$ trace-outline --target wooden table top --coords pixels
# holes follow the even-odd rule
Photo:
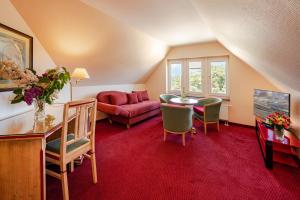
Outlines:
[[[53,132],[60,128],[63,120],[63,114],[64,104],[55,104],[51,105],[46,105],[46,109],[45,112],[46,116],[50,115],[54,117],[54,120],[46,120],[38,123],[34,123],[34,111],[32,110],[10,118],[6,119],[0,121],[0,138],[8,138],[33,136],[37,136],[46,137]]]

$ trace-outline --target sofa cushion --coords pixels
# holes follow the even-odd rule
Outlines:
[[[139,92],[141,93],[143,101],[148,100],[149,100],[149,98],[147,90]]]
[[[203,115],[204,113],[204,107],[202,106],[193,106],[193,108],[194,112],[200,115]]]
[[[147,90],[143,90],[145,91],[132,91],[133,93],[137,93],[137,94],[141,96],[138,98],[140,98],[139,101],[142,101],[149,100],[149,98]]]
[[[135,104],[128,104],[120,106],[121,107],[125,110],[128,111],[129,115],[128,117],[134,117],[139,115],[153,110],[161,108],[160,107],[160,102],[158,101],[145,101]]]
[[[98,92],[97,98],[98,102],[107,103],[107,104],[111,104],[110,96],[114,94],[124,94],[124,92],[118,91],[103,91],[99,93]]]
[[[138,103],[138,98],[137,93],[128,93],[127,96],[128,100],[128,104],[133,104]]]
[[[111,104],[116,105],[121,105],[126,104],[128,103],[127,94],[125,93],[114,93],[110,95],[110,100]]]
[[[138,102],[142,102],[143,100],[142,95],[140,91],[132,91],[132,93],[136,93],[138,98]]]

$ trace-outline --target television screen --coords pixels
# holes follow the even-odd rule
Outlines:
[[[266,90],[255,89],[254,94],[254,112],[255,116],[263,118],[267,117],[266,116],[275,112],[285,113],[288,116],[290,116],[290,94],[286,93],[270,91]]]

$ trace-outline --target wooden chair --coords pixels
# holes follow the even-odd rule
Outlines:
[[[193,121],[196,119],[200,120],[203,123],[204,127],[204,131],[206,135],[207,133],[207,124],[217,123],[217,128],[218,132],[220,130],[219,126],[219,122],[220,108],[222,103],[222,99],[218,98],[211,97],[211,98],[200,99],[196,105],[194,105],[194,110]]]
[[[68,200],[69,198],[68,186],[67,171],[67,164],[71,162],[71,171],[73,171],[73,161],[80,156],[83,155],[91,160],[93,182],[97,184],[97,173],[95,155],[95,133],[96,111],[97,99],[88,99],[86,100],[76,101],[70,102],[64,105],[63,122],[61,137],[55,140],[48,142],[46,146],[46,161],[60,166],[60,172],[58,173],[49,169],[46,169],[46,173],[49,175],[59,179],[62,181],[62,185],[63,199]],[[70,134],[69,132],[71,121],[75,121],[74,126],[74,133]]]
[[[162,103],[161,106],[163,120],[164,134],[164,141],[166,141],[167,133],[177,134],[181,134],[182,136],[182,145],[185,146],[185,137],[186,133],[190,132],[193,135],[195,132],[192,125],[192,115],[193,113],[192,108],[188,107],[169,104]]]

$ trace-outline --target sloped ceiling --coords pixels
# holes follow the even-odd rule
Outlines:
[[[199,16],[197,11],[189,1],[185,0],[112,0],[80,0],[86,3],[105,13],[118,19],[125,23],[129,24],[144,32],[145,32],[163,41],[170,46],[180,45],[184,44],[204,42],[209,41],[216,40],[214,35]]]
[[[214,0],[190,0],[198,10],[198,13],[214,33],[219,42],[240,58],[249,64],[268,78],[283,88],[289,88],[295,91],[300,91],[300,12],[300,1],[298,0]]]
[[[103,84],[143,82],[154,65],[164,57],[167,48],[164,43],[170,46],[174,45],[208,41],[216,38],[221,43],[228,49],[278,86],[284,88],[289,88],[294,91],[300,91],[300,13],[300,0],[294,0],[164,0],[80,0],[29,0],[25,1],[19,0],[12,0],[13,4],[23,16],[57,65],[87,67],[93,78],[87,84]]]
[[[94,8],[77,0],[11,0],[13,4],[25,20],[54,61],[56,65],[65,66],[71,71],[76,67],[86,67],[92,79],[81,82],[85,85],[112,84],[143,83],[153,67],[162,60],[166,53],[167,47],[164,43],[130,26],[126,25]]]

